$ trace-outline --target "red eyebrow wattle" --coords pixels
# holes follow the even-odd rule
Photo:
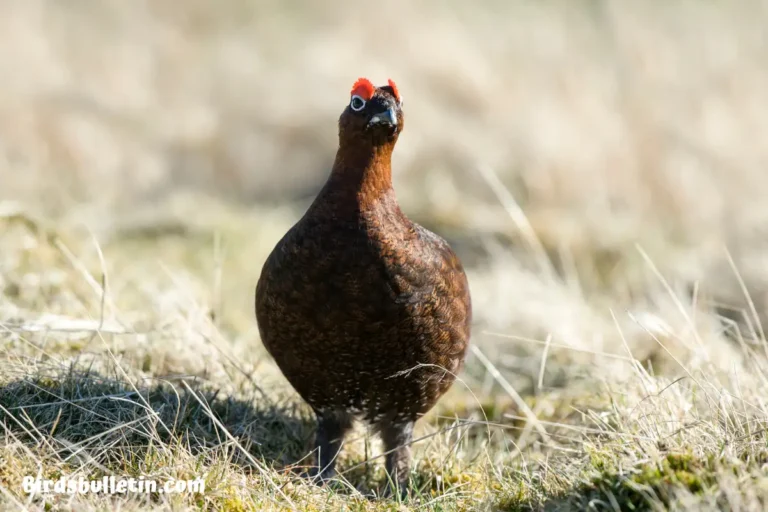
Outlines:
[[[351,91],[351,95],[356,95],[362,98],[367,101],[371,99],[375,92],[375,87],[369,79],[363,78],[359,78],[354,84]]]
[[[388,79],[388,83],[392,90],[396,100],[399,101],[401,100],[400,94],[398,89],[395,83],[392,79]]]

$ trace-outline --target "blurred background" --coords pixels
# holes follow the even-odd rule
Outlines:
[[[739,356],[728,333],[738,324],[743,338],[757,338],[757,320],[768,314],[768,31],[768,4],[761,1],[728,2],[486,1],[391,0],[374,6],[342,1],[264,0],[4,1],[0,8],[0,210],[2,318],[39,318],[40,312],[98,317],[99,300],[74,308],[61,297],[77,296],[69,277],[50,272],[52,260],[39,257],[39,247],[10,219],[31,218],[68,240],[73,254],[95,273],[106,264],[111,285],[106,317],[136,330],[168,313],[158,303],[180,284],[164,280],[167,268],[182,269],[234,352],[261,351],[252,311],[252,292],[264,259],[282,234],[299,218],[327,177],[336,149],[336,123],[355,79],[363,75],[380,84],[394,78],[405,99],[406,126],[394,156],[394,186],[406,214],[450,240],[468,268],[475,306],[475,341],[524,393],[536,387],[543,340],[577,350],[552,350],[544,385],[556,388],[579,378],[583,353],[627,353],[618,328],[636,357],[663,373],[668,355],[647,333],[668,337],[670,351],[685,354],[693,323],[708,323],[697,357],[728,367]],[[191,373],[199,363],[169,347],[161,364],[138,357],[137,370],[158,374],[177,368]],[[90,236],[96,239],[107,263],[102,263]],[[194,342],[185,333],[173,347]],[[127,358],[142,345],[125,348]]]

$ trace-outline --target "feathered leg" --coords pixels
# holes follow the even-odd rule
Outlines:
[[[389,481],[384,493],[385,496],[391,496],[396,494],[403,498],[407,497],[408,491],[409,476],[411,457],[411,449],[410,445],[412,441],[414,422],[406,422],[402,423],[394,423],[380,426],[380,431],[386,454],[386,469]]]
[[[317,455],[318,466],[317,471],[321,480],[327,480],[335,476],[336,472],[335,470],[336,460],[342,446],[345,435],[352,425],[352,419],[347,413],[340,411],[316,411],[318,422],[315,444]]]

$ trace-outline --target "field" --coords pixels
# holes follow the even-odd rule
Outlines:
[[[2,4],[0,30],[0,508],[12,510],[499,510],[763,510],[768,507],[768,239],[768,3],[764,1],[572,2],[393,0],[375,7],[345,1],[168,0],[10,0]],[[253,291],[264,260],[281,235],[300,217],[326,178],[336,149],[336,122],[357,76],[396,80],[403,95],[407,125],[396,148],[394,185],[403,210],[413,219],[447,238],[466,265],[473,297],[473,346],[460,380],[418,427],[409,501],[377,499],[385,479],[379,444],[361,425],[341,454],[339,482],[319,488],[299,476],[311,459],[314,420],[262,347],[253,313]],[[21,485],[25,476],[205,479],[205,491],[173,494],[27,494]]]

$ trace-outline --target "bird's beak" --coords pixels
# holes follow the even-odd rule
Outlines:
[[[369,120],[368,127],[376,124],[385,124],[391,126],[398,126],[397,115],[394,107],[390,107],[389,109],[384,112],[375,115]]]

